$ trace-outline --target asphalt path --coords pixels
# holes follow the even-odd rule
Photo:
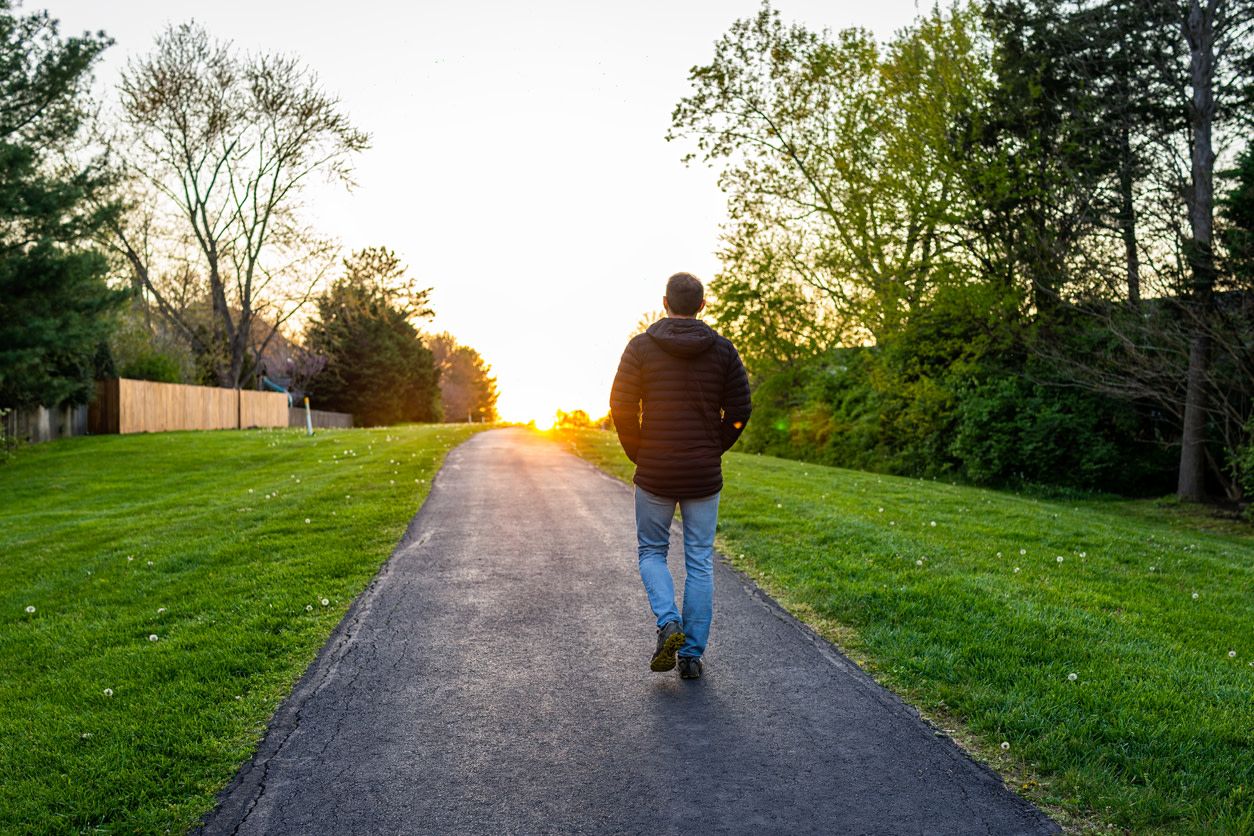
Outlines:
[[[406,536],[275,716],[256,754],[223,793],[202,834],[662,834],[681,833],[894,834],[1050,834],[1061,830],[826,643],[786,614],[743,576],[716,561],[714,616],[703,679],[649,671],[656,631],[637,572],[632,490],[534,433],[514,429],[482,432],[452,451]],[[682,544],[673,528],[671,564],[682,567]]]

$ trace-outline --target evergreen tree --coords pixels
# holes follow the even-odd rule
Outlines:
[[[58,39],[56,22],[43,13],[21,17],[14,14],[11,0],[0,0],[0,408],[88,402],[94,394],[93,381],[99,350],[110,329],[110,315],[130,294],[108,288],[105,279],[108,267],[105,257],[87,244],[117,210],[115,206],[96,199],[108,179],[96,164],[78,168],[64,161],[86,117],[84,103],[92,65],[109,42],[103,35]]]
[[[345,274],[315,301],[317,312],[307,331],[307,348],[325,357],[325,364],[307,386],[312,404],[318,408],[352,413],[357,423],[365,426],[440,420],[439,375],[431,352],[410,320],[434,315],[428,305],[430,289],[418,290],[393,252],[384,248],[360,250],[344,261]]]

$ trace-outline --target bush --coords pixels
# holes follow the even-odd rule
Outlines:
[[[960,462],[961,474],[974,483],[1000,485],[1023,482],[1143,495],[1168,491],[1175,464],[1163,445],[1155,441],[1150,423],[1131,405],[1086,392],[1037,384],[1020,377],[1004,376],[968,384],[959,393],[954,430],[948,451]]]
[[[134,357],[122,365],[118,371],[120,377],[130,379],[170,383],[182,383],[183,379],[180,364],[174,359],[164,354],[158,353],[146,353]]]

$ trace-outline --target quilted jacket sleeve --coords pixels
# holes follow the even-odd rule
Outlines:
[[[723,453],[727,451],[737,441],[749,419],[752,408],[751,401],[751,393],[746,371],[742,361],[733,345],[727,340],[726,346],[729,356],[725,381],[722,407],[721,437]]]
[[[640,444],[641,372],[640,360],[634,340],[629,342],[622,356],[613,384],[610,399],[611,412],[620,443],[626,454],[634,464],[637,460]]]

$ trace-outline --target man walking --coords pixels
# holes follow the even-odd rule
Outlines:
[[[738,439],[752,411],[746,369],[732,343],[695,317],[705,306],[703,284],[689,273],[675,273],[667,282],[663,305],[667,315],[628,343],[620,362],[611,393],[611,411],[621,445],[635,466],[635,506],[640,574],[658,627],[657,644],[650,666],[652,671],[671,671],[678,662],[681,678],[699,678],[711,621],[713,593],[713,547],[722,481],[721,456]],[[681,613],[676,609],[674,582],[667,564],[670,525],[678,504],[682,518],[686,576]]]

